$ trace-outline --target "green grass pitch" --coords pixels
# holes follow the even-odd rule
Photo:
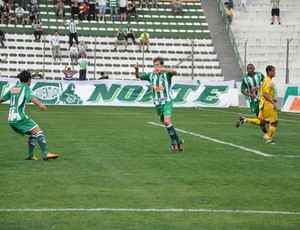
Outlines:
[[[184,152],[173,154],[170,150],[170,142],[165,128],[154,124],[160,124],[154,108],[49,106],[46,111],[41,111],[35,106],[27,106],[27,114],[39,124],[45,133],[49,150],[60,155],[60,159],[43,161],[38,144],[35,150],[38,161],[25,161],[28,137],[16,135],[7,124],[8,105],[0,105],[0,112],[0,229],[164,229],[300,229],[300,115],[278,112],[279,124],[274,140],[276,144],[272,146],[264,144],[261,129],[253,125],[245,124],[236,130],[235,122],[241,115],[252,116],[249,109],[174,108],[172,122],[177,129],[179,136],[185,140]]]

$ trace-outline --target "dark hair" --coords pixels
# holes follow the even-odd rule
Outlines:
[[[31,79],[31,75],[29,71],[24,70],[20,73],[19,73],[17,77],[19,78],[20,82],[22,82],[26,83]]]
[[[275,69],[275,67],[271,65],[268,65],[266,68],[266,72],[268,75],[268,72],[273,71],[271,70]]]
[[[157,58],[154,58],[153,63],[157,62],[158,60],[162,66],[163,64],[164,66],[164,62],[163,58],[159,57],[155,57]]]
[[[101,73],[100,71],[100,74],[101,76],[106,74],[105,73],[103,70]]]

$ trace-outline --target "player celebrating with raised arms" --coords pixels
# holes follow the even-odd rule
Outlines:
[[[164,61],[162,57],[158,57],[153,60],[154,68],[152,72],[140,74],[138,62],[135,66],[135,74],[136,78],[149,81],[151,86],[154,105],[155,103],[157,113],[160,119],[164,124],[167,129],[169,135],[171,140],[171,150],[174,152],[178,150],[183,152],[183,140],[179,138],[171,122],[171,119],[173,107],[173,99],[171,87],[171,81],[172,77],[176,74],[176,69],[164,68]]]
[[[20,81],[14,86],[2,97],[0,97],[0,103],[5,101],[10,100],[10,106],[8,118],[8,122],[12,129],[17,133],[23,135],[30,135],[28,140],[29,148],[28,155],[25,160],[38,160],[38,158],[34,156],[33,151],[37,141],[40,146],[42,151],[44,161],[45,160],[59,158],[59,155],[51,153],[47,150],[46,144],[46,140],[43,132],[39,126],[31,119],[25,114],[25,106],[27,102],[31,102],[38,106],[42,110],[46,110],[46,106],[42,103],[35,97],[33,95],[29,86],[30,86],[32,78],[30,72],[26,71],[22,71],[18,76]]]

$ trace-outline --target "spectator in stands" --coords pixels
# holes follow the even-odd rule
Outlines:
[[[233,17],[233,12],[234,12],[230,5],[231,4],[227,4],[227,8],[225,9],[225,13],[228,19],[230,25],[232,23]]]
[[[172,12],[176,13],[174,14],[177,15],[181,15],[183,12],[183,5],[182,0],[174,0],[171,4]]]
[[[19,6],[20,4],[22,8],[26,11],[28,10],[28,0],[19,0]]]
[[[88,3],[83,2],[82,7],[81,5],[80,11],[78,16],[79,16],[80,21],[87,20],[88,11],[89,11],[87,4]]]
[[[38,13],[37,9],[36,9],[34,4],[31,4],[29,11],[29,13],[27,19],[27,23],[29,26],[29,21],[33,22],[38,19]]]
[[[141,45],[143,45],[143,48],[146,43],[147,49],[146,51],[149,52],[150,39],[149,41],[150,36],[149,33],[148,34],[146,30],[143,30],[145,31],[141,34],[139,44],[139,49],[141,52]],[[144,51],[144,48],[143,49]]]
[[[36,0],[31,0],[31,6],[33,4],[36,10],[38,11],[38,1]]]
[[[11,19],[12,17],[10,15],[10,11],[7,4],[5,4],[2,9],[1,14],[1,22],[3,25],[5,19],[6,20],[8,21],[8,25],[9,24],[11,23]]]
[[[87,80],[86,76],[87,70],[87,66],[91,64],[90,63],[86,58],[85,54],[82,54],[80,60],[79,58],[78,63],[80,68],[79,73],[79,80]]]
[[[127,13],[127,0],[119,0],[120,8],[120,21],[126,21]]]
[[[42,24],[39,19],[35,19],[35,20],[32,24],[32,28],[34,29],[34,33],[33,31],[35,37],[35,41],[40,41],[42,32]]]
[[[4,0],[4,2],[8,5],[8,9],[11,10],[12,10],[12,5],[14,4],[14,0]]]
[[[70,48],[70,57],[72,65],[73,63],[77,63],[79,55],[79,52],[77,44],[74,42],[73,42],[72,46]]]
[[[148,0],[140,0],[140,7],[142,10],[144,4],[144,8],[147,8],[148,6]]]
[[[88,21],[93,20],[97,19],[96,18],[96,0],[88,0],[89,4],[88,17]]]
[[[280,0],[270,0],[270,3],[272,3],[272,9],[271,14],[272,18],[271,25],[273,25],[275,20],[275,16],[277,16],[278,21],[279,25],[281,25],[280,18],[280,10],[279,6]]]
[[[109,78],[108,74],[104,71],[103,71],[100,73],[101,77],[97,80],[109,79]]]
[[[247,0],[240,0],[240,8],[241,12],[243,9],[246,13],[247,11]]]
[[[115,0],[107,0],[109,1],[110,13],[111,21],[118,20],[118,14],[117,10],[118,12],[117,5],[117,1]]]
[[[105,20],[105,16],[106,8],[107,0],[98,0],[99,8],[99,16],[98,16],[100,21],[104,21]]]
[[[119,28],[116,34],[115,39],[115,46],[114,50],[117,50],[118,43],[119,43],[123,42],[125,46],[125,51],[127,51],[127,46],[128,44],[126,39],[125,38],[127,35],[125,31],[123,30],[125,29]]]
[[[61,57],[60,40],[60,36],[58,35],[58,31],[56,30],[55,29],[54,34],[51,39],[52,51],[53,57],[55,62],[57,57],[58,58],[59,58],[61,62]]]
[[[135,37],[135,36],[132,26],[131,28],[131,24],[132,23],[128,22],[126,27],[124,27],[124,30],[126,34],[125,39],[128,44],[128,38],[131,38],[133,42],[133,44],[136,44]]]
[[[35,70],[31,73],[32,79],[43,79],[43,75],[38,72],[40,71],[37,70]]]
[[[87,57],[86,50],[87,50],[87,46],[83,40],[81,40],[78,45],[78,49],[79,53],[78,56],[80,58],[82,54],[85,54],[85,57]]]
[[[65,16],[65,5],[63,1],[61,0],[59,0],[57,4],[56,5],[56,14],[59,18],[63,19]]]
[[[4,43],[5,37],[4,33],[0,30],[0,42],[2,46],[3,47],[4,47]]]
[[[76,72],[73,65],[72,66],[72,71],[70,67],[65,66],[64,70],[63,71],[63,72],[65,76],[63,79],[69,81],[73,80],[73,76],[77,73]]]
[[[136,2],[134,1],[133,0],[132,4],[128,9],[128,20],[130,21],[131,16],[134,16],[137,22],[139,21],[139,17],[137,9]]]
[[[22,25],[24,25],[24,19],[25,21],[24,16],[24,10],[21,6],[21,4],[19,4],[17,8],[15,10],[15,24],[17,25],[19,20],[22,21]]]
[[[71,5],[71,18],[72,16],[73,20],[75,15],[79,15],[80,10],[78,1],[76,0],[72,0]]]
[[[152,0],[152,8],[157,9],[158,9],[158,0]]]
[[[75,23],[74,18],[71,17],[70,20],[71,21],[67,23],[64,21],[65,26],[69,26],[69,46],[71,47],[73,43],[73,41],[74,39],[77,45],[78,43],[77,26],[78,25],[80,24],[80,20],[79,19],[77,23],[76,21]]]

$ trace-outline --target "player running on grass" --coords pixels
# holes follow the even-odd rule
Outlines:
[[[247,96],[249,100],[250,104],[251,111],[258,117],[259,113],[259,105],[260,99],[259,101],[260,89],[264,79],[265,78],[263,74],[259,72],[256,72],[253,64],[248,64],[247,67],[247,73],[243,76],[241,84],[241,93]],[[268,138],[268,132],[265,126],[265,124],[261,124],[260,126],[264,134],[263,138],[266,139]]]
[[[164,68],[164,61],[162,57],[158,57],[153,60],[154,67],[153,71],[148,73],[140,74],[138,62],[135,66],[135,74],[136,78],[143,80],[148,80],[150,83],[152,89],[153,101],[156,107],[157,113],[160,119],[164,124],[167,129],[169,135],[171,139],[171,150],[175,152],[175,151],[180,150],[178,151],[183,151],[183,140],[179,138],[172,124],[171,123],[171,119],[173,107],[172,99],[173,100],[171,85],[171,81],[172,77],[177,73],[175,69]]]
[[[277,106],[276,105],[277,100],[278,99],[274,98],[275,92],[275,86],[272,80],[275,76],[276,74],[275,67],[270,65],[266,67],[267,77],[264,79],[260,93],[259,115],[258,118],[250,118],[240,117],[238,121],[236,122],[236,126],[237,128],[244,123],[250,123],[258,125],[264,124],[269,121],[269,129],[268,138],[266,142],[264,143],[269,144],[275,144],[274,140],[273,142],[273,137],[276,131],[276,130],[278,123],[278,119],[276,110]]]
[[[12,129],[17,133],[23,135],[27,134],[30,135],[28,140],[29,148],[28,155],[25,160],[38,160],[38,158],[34,156],[33,151],[37,141],[40,146],[42,151],[44,161],[45,160],[59,158],[59,155],[51,153],[47,150],[46,144],[46,140],[43,132],[39,126],[31,119],[25,114],[25,106],[27,102],[32,102],[36,105],[42,110],[46,110],[46,106],[33,96],[30,88],[31,80],[32,80],[30,72],[26,71],[22,71],[18,76],[20,81],[15,84],[3,97],[0,97],[0,103],[5,101],[10,100],[10,105],[8,117],[8,122]]]

